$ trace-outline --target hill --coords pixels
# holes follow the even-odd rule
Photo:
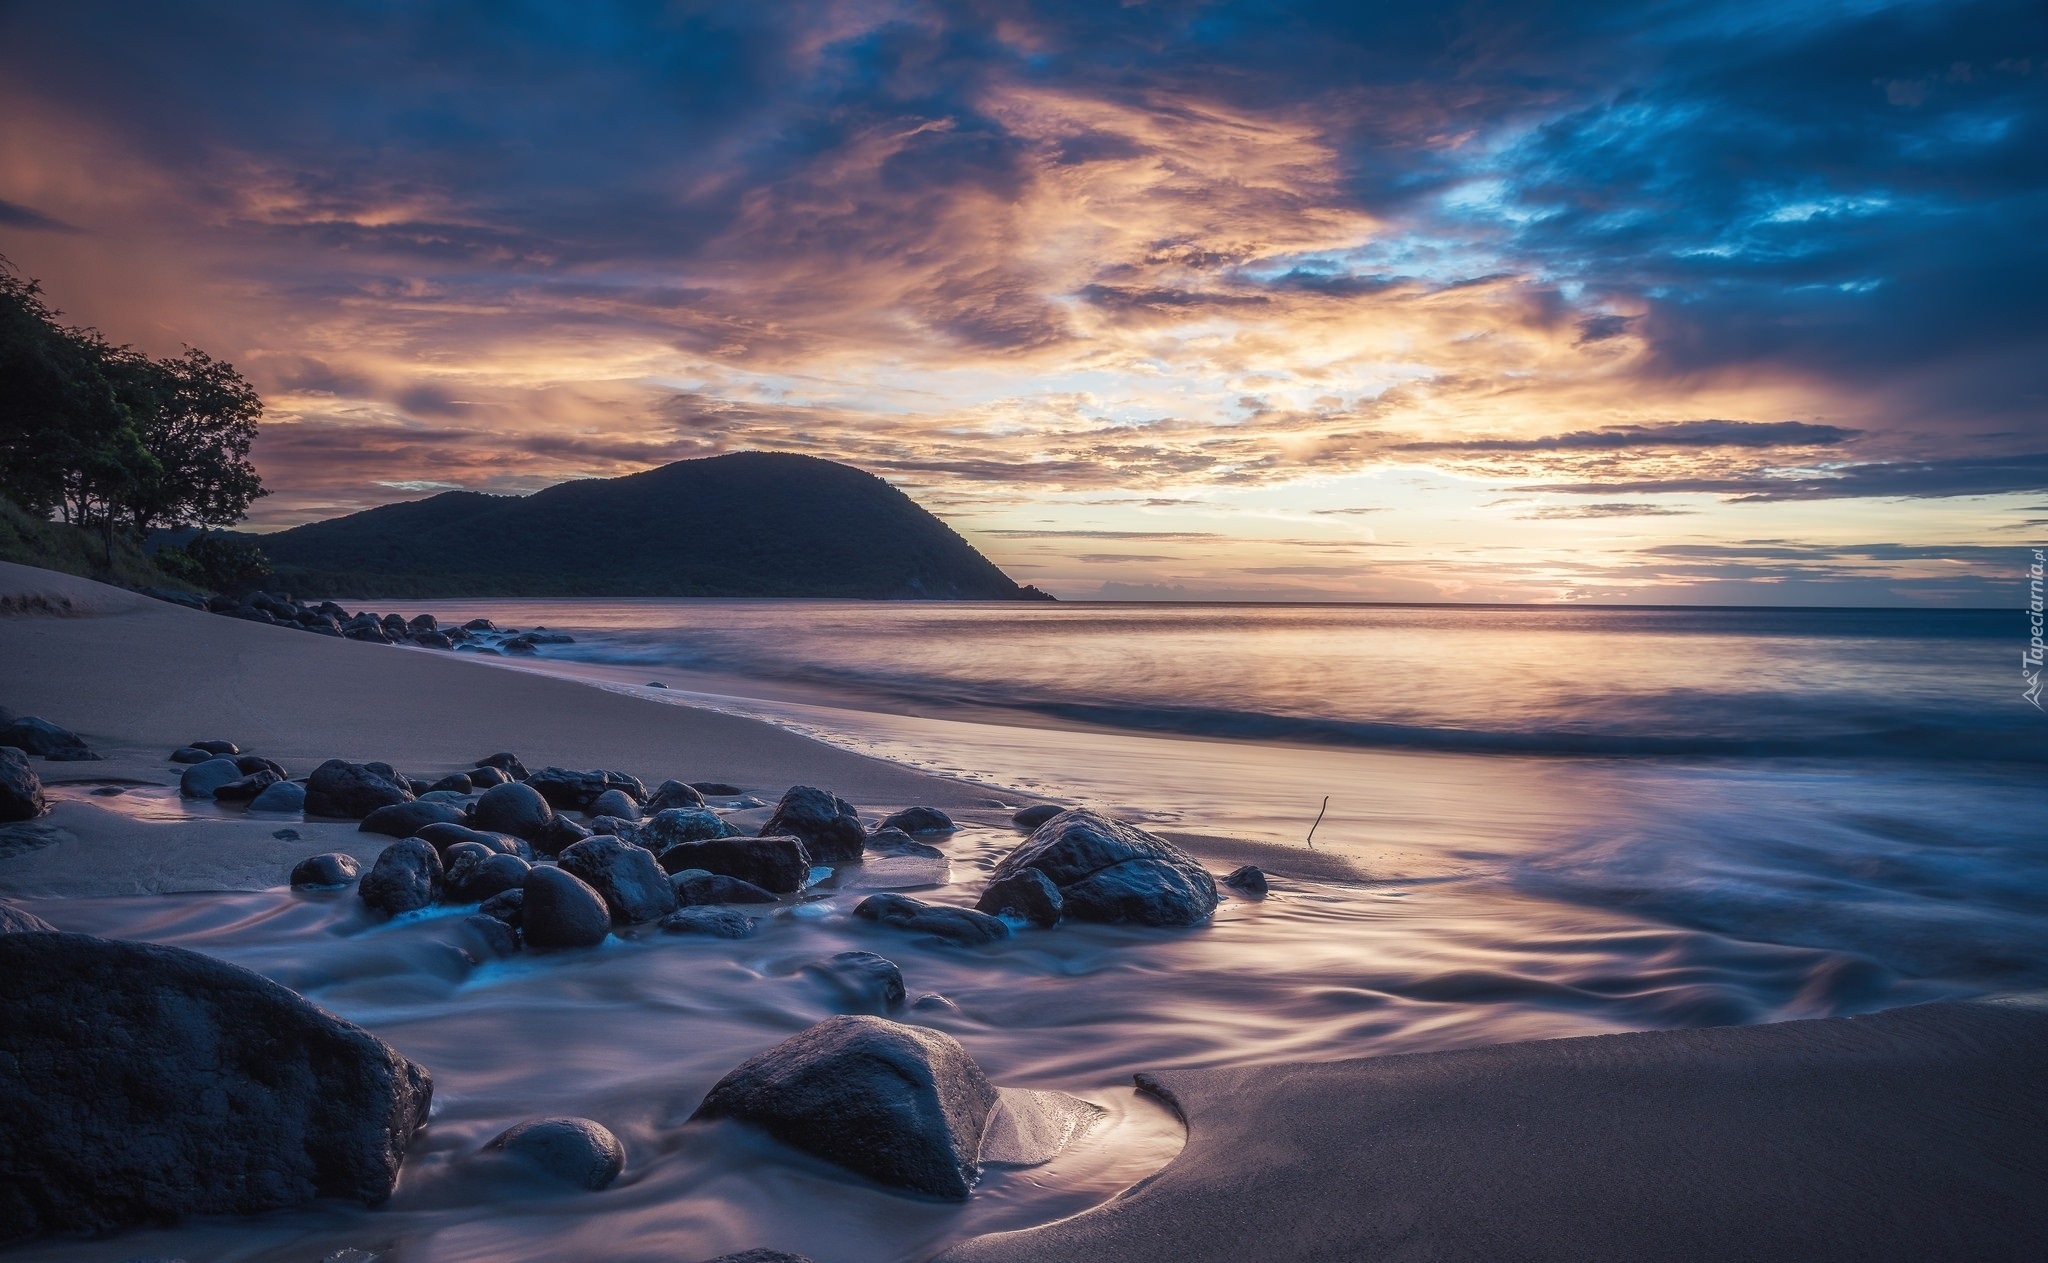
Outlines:
[[[878,477],[836,462],[796,454],[748,452],[676,463],[623,478],[570,481],[522,498],[456,491],[256,537],[277,570],[277,582],[296,592],[371,597],[476,596],[519,597],[798,597],[874,599],[1051,599],[1017,584],[949,527]]]

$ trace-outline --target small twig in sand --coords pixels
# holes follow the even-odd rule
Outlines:
[[[1322,806],[1315,821],[1308,833],[1307,844],[1311,849],[1313,846],[1313,835],[1327,810],[1329,796],[1325,795],[1322,801]]]

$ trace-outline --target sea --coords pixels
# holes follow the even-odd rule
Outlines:
[[[833,873],[742,941],[628,935],[595,952],[475,963],[452,947],[459,910],[374,925],[349,898],[272,892],[73,901],[44,914],[65,928],[180,944],[251,966],[370,1028],[436,1074],[436,1112],[391,1203],[374,1212],[348,1206],[25,1247],[19,1258],[290,1260],[695,1259],[765,1245],[835,1263],[925,1259],[959,1237],[1044,1223],[1100,1204],[1169,1162],[1184,1136],[1177,1119],[1131,1087],[1136,1071],[1422,1052],[1528,1039],[1841,1016],[1934,1000],[2040,991],[2048,982],[2048,719],[2023,694],[2024,615],[2007,611],[619,600],[436,602],[436,615],[567,634],[530,656],[478,659],[474,669],[549,673],[668,704],[737,713],[975,785],[992,812],[1040,799],[1093,808],[1174,838],[1261,854],[1274,875],[1266,898],[1228,897],[1209,926],[1179,931],[1069,925],[970,950],[874,928],[849,913],[878,884],[960,905],[1021,834],[995,822],[961,828],[937,868],[896,879]],[[967,1205],[918,1201],[868,1186],[735,1126],[688,1120],[703,1092],[737,1062],[831,1013],[862,1010],[828,965],[843,950],[881,951],[901,967],[910,997],[888,1015],[953,1033],[999,1085],[1072,1093],[1103,1112],[1051,1162],[989,1169]],[[478,1159],[485,1140],[522,1117],[596,1117],[627,1144],[627,1174],[603,1194],[541,1188]]]

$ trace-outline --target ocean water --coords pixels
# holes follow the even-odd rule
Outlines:
[[[438,603],[437,615],[567,631],[576,642],[474,668],[547,672],[673,704],[723,708],[980,785],[991,805],[1041,797],[1106,810],[1175,836],[1245,839],[1284,850],[1269,898],[1226,898],[1212,925],[1184,932],[1067,925],[971,952],[868,925],[850,911],[876,885],[965,905],[1018,833],[972,823],[943,842],[948,860],[915,872],[851,865],[764,916],[756,938],[727,943],[633,933],[595,952],[476,964],[457,950],[459,917],[442,914],[373,925],[350,896],[274,892],[55,902],[36,910],[63,928],[181,944],[250,966],[369,1027],[436,1073],[437,1110],[387,1208],[341,1208],[26,1247],[22,1259],[331,1259],[699,1259],[758,1244],[800,1251],[825,1263],[923,1259],[959,1236],[1049,1221],[1110,1198],[1172,1157],[1180,1127],[1129,1085],[1137,1070],[1363,1056],[1612,1031],[1788,1020],[2048,986],[2048,721],[2019,696],[2021,617],[1981,612],[960,605],[649,601]],[[825,978],[820,963],[843,949],[880,951],[901,965],[913,1003],[892,1015],[952,1032],[1002,1086],[1067,1091],[1103,1106],[1105,1118],[1048,1165],[990,1171],[967,1206],[936,1205],[871,1188],[727,1125],[688,1123],[697,1100],[732,1065],[826,1015],[864,1007]],[[478,1164],[476,1149],[510,1123],[546,1113],[597,1117],[627,1142],[628,1173],[602,1195],[548,1193]],[[154,791],[129,792],[138,829],[181,807]]]

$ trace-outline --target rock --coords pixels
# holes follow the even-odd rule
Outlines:
[[[533,857],[533,850],[524,840],[509,834],[472,828],[460,824],[443,822],[425,825],[413,835],[426,840],[445,856],[449,848],[457,844],[466,842],[479,844],[495,853],[515,855],[530,861]]]
[[[592,831],[564,815],[556,813],[532,840],[534,847],[540,852],[551,855],[558,854],[565,849],[592,836]]]
[[[765,1248],[753,1248],[744,1251],[722,1255],[705,1263],[814,1263],[811,1259],[803,1256]]]
[[[485,900],[479,908],[479,913],[499,920],[515,928],[519,928],[523,921],[523,906],[525,893],[523,888],[504,891]]]
[[[438,621],[431,614],[422,614],[405,621],[404,626],[409,632],[416,634],[438,630]]]
[[[473,827],[480,830],[501,832],[533,842],[543,835],[554,812],[537,791],[522,783],[512,782],[485,790],[475,805]]]
[[[699,869],[685,869],[672,875],[670,881],[680,907],[743,903],[774,903],[780,900],[776,894],[748,881]]]
[[[170,762],[180,764],[191,764],[202,763],[215,756],[204,750],[190,745],[172,751],[168,757]]]
[[[461,923],[462,935],[474,949],[469,953],[476,962],[510,956],[518,953],[520,942],[518,930],[506,921],[479,913],[464,918]]]
[[[25,716],[0,725],[0,746],[13,747],[29,755],[37,755],[56,761],[87,761],[100,759],[75,733],[35,716]]]
[[[469,783],[473,791],[481,791],[500,784],[508,783],[513,779],[500,769],[493,767],[479,767],[462,774]]]
[[[463,629],[472,632],[488,632],[495,631],[496,627],[492,620],[480,617],[470,620],[463,624]]]
[[[786,791],[772,816],[759,832],[763,836],[793,836],[803,839],[813,861],[826,864],[859,860],[865,843],[865,831],[854,808],[843,800],[821,789],[798,785]]]
[[[497,769],[510,779],[516,781],[524,781],[530,774],[517,756],[508,752],[499,752],[477,761],[477,766]]]
[[[452,903],[482,903],[508,890],[522,889],[531,870],[527,862],[515,855],[488,853],[481,856],[466,855],[450,863],[444,883],[445,898]],[[466,851],[476,843],[457,844]]]
[[[288,774],[282,765],[265,757],[247,754],[233,756],[239,771],[246,776],[267,771],[280,780],[288,779]]]
[[[668,687],[665,683],[658,681],[649,681],[647,687],[666,690]]]
[[[663,782],[649,797],[645,807],[649,814],[673,808],[692,808],[701,809],[706,806],[704,797],[694,786],[672,779]]]
[[[526,877],[519,925],[528,946],[544,948],[592,947],[602,943],[609,933],[612,918],[601,896],[572,874],[553,866],[536,866]]]
[[[1013,915],[1042,928],[1050,928],[1062,920],[1063,900],[1059,890],[1044,873],[1032,868],[1021,868],[1009,875],[989,883],[975,904],[978,910],[993,915]]]
[[[436,780],[430,787],[431,792],[447,791],[466,796],[474,791],[474,786],[469,776],[463,773],[455,773]]]
[[[307,795],[305,786],[291,781],[277,781],[264,788],[248,805],[248,810],[258,812],[303,813]]]
[[[365,816],[359,827],[359,831],[401,838],[416,837],[421,829],[436,824],[450,824],[461,825],[465,818],[464,811],[447,803],[415,800],[381,807]]]
[[[387,846],[359,882],[358,895],[369,909],[385,917],[416,911],[429,906],[439,898],[443,887],[444,870],[438,854],[429,843],[417,838],[407,838]]]
[[[301,861],[291,870],[289,881],[293,889],[326,889],[343,887],[356,880],[360,872],[359,862],[352,856],[337,851],[311,856]]]
[[[812,860],[802,840],[792,837],[732,837],[685,843],[666,848],[659,855],[660,866],[672,873],[694,868],[738,878],[778,894],[796,892],[808,882]]]
[[[34,1091],[6,1090],[7,1108],[0,1116],[0,1166],[8,1173],[0,1203],[0,1241],[40,1232],[89,1233],[198,1215],[252,1215],[335,1197],[374,1206],[389,1198],[411,1137],[427,1118],[432,1090],[430,1075],[363,1030],[321,1011],[284,987],[233,965],[183,949],[70,934],[0,935],[0,1062],[12,1083],[34,1085]]]
[[[607,816],[627,821],[638,821],[641,817],[640,807],[625,791],[615,788],[607,790],[594,799],[587,810],[587,814],[594,816]]]
[[[1267,879],[1262,870],[1254,865],[1244,865],[1233,871],[1223,879],[1224,884],[1243,895],[1252,898],[1264,898],[1269,890]]]
[[[866,854],[890,857],[913,856],[928,859],[946,859],[945,853],[939,848],[928,843],[917,841],[901,830],[893,827],[883,827],[868,835],[866,842]]]
[[[876,953],[861,951],[847,951],[836,954],[827,961],[806,965],[803,971],[826,983],[841,1008],[849,1012],[885,1013],[901,1005],[906,995],[905,983],[899,967],[892,961]]]
[[[856,918],[935,936],[967,945],[981,945],[1008,937],[1009,927],[997,917],[969,909],[931,905],[905,896],[889,893],[879,893],[862,900],[852,912]]]
[[[978,1151],[982,1133],[998,1094],[960,1043],[940,1032],[862,1014],[831,1017],[743,1063],[714,1086],[693,1117],[730,1118],[759,1127],[786,1144],[888,1186],[953,1201],[966,1201],[979,1174]]]
[[[642,822],[635,835],[641,843],[658,854],[672,846],[684,843],[739,836],[739,831],[714,812],[703,808],[676,807],[660,810]]]
[[[562,1183],[593,1191],[601,1190],[610,1185],[622,1171],[626,1160],[623,1146],[606,1127],[584,1118],[548,1118],[519,1123],[488,1142],[485,1149],[500,1152]]]
[[[739,787],[724,782],[699,782],[690,784],[690,788],[707,797],[734,797],[744,795],[746,791]]]
[[[47,805],[40,780],[24,752],[12,747],[0,747],[0,823],[32,820],[43,814]]]
[[[1075,920],[1167,926],[1191,926],[1209,918],[1219,899],[1213,878],[1184,850],[1137,827],[1083,810],[1071,810],[1049,819],[995,867],[990,881],[1002,881],[1028,868],[1040,871],[1061,892],[1064,917]]]
[[[627,793],[636,804],[646,798],[645,786],[635,778],[608,770],[576,771],[555,767],[548,767],[525,778],[525,783],[537,791],[557,810],[587,810],[595,800],[608,790],[619,789]]]
[[[180,796],[195,799],[211,799],[217,790],[242,778],[243,773],[231,758],[215,758],[187,768],[180,778]]]
[[[1063,813],[1065,809],[1051,804],[1042,804],[1022,809],[1013,814],[1012,820],[1017,827],[1027,830],[1035,830],[1046,822]]]
[[[635,924],[663,917],[677,908],[676,896],[664,871],[649,851],[614,837],[593,837],[567,847],[560,855],[560,866],[599,893],[616,924]]]
[[[330,759],[319,766],[308,779],[305,808],[307,815],[361,820],[380,807],[411,801],[414,796],[384,764],[354,764],[338,759]]]
[[[283,783],[283,777],[264,769],[230,782],[217,788],[213,796],[217,802],[251,802],[271,786]]]
[[[896,829],[911,835],[924,833],[953,832],[957,827],[947,814],[935,808],[926,806],[914,806],[894,813],[885,819],[879,827]]]
[[[693,934],[738,939],[752,935],[756,926],[756,920],[728,907],[708,906],[692,906],[679,909],[662,918],[659,926],[664,932],[674,934]]]
[[[190,742],[188,747],[198,749],[212,756],[237,756],[243,752],[235,742],[220,740],[205,740]]]
[[[410,637],[411,642],[417,646],[438,649],[454,649],[454,642],[448,636],[437,631],[415,632]]]
[[[39,917],[12,903],[0,899],[0,935],[27,933],[37,933],[56,932],[56,928]],[[0,1214],[5,1214],[4,1209],[0,1209]]]

